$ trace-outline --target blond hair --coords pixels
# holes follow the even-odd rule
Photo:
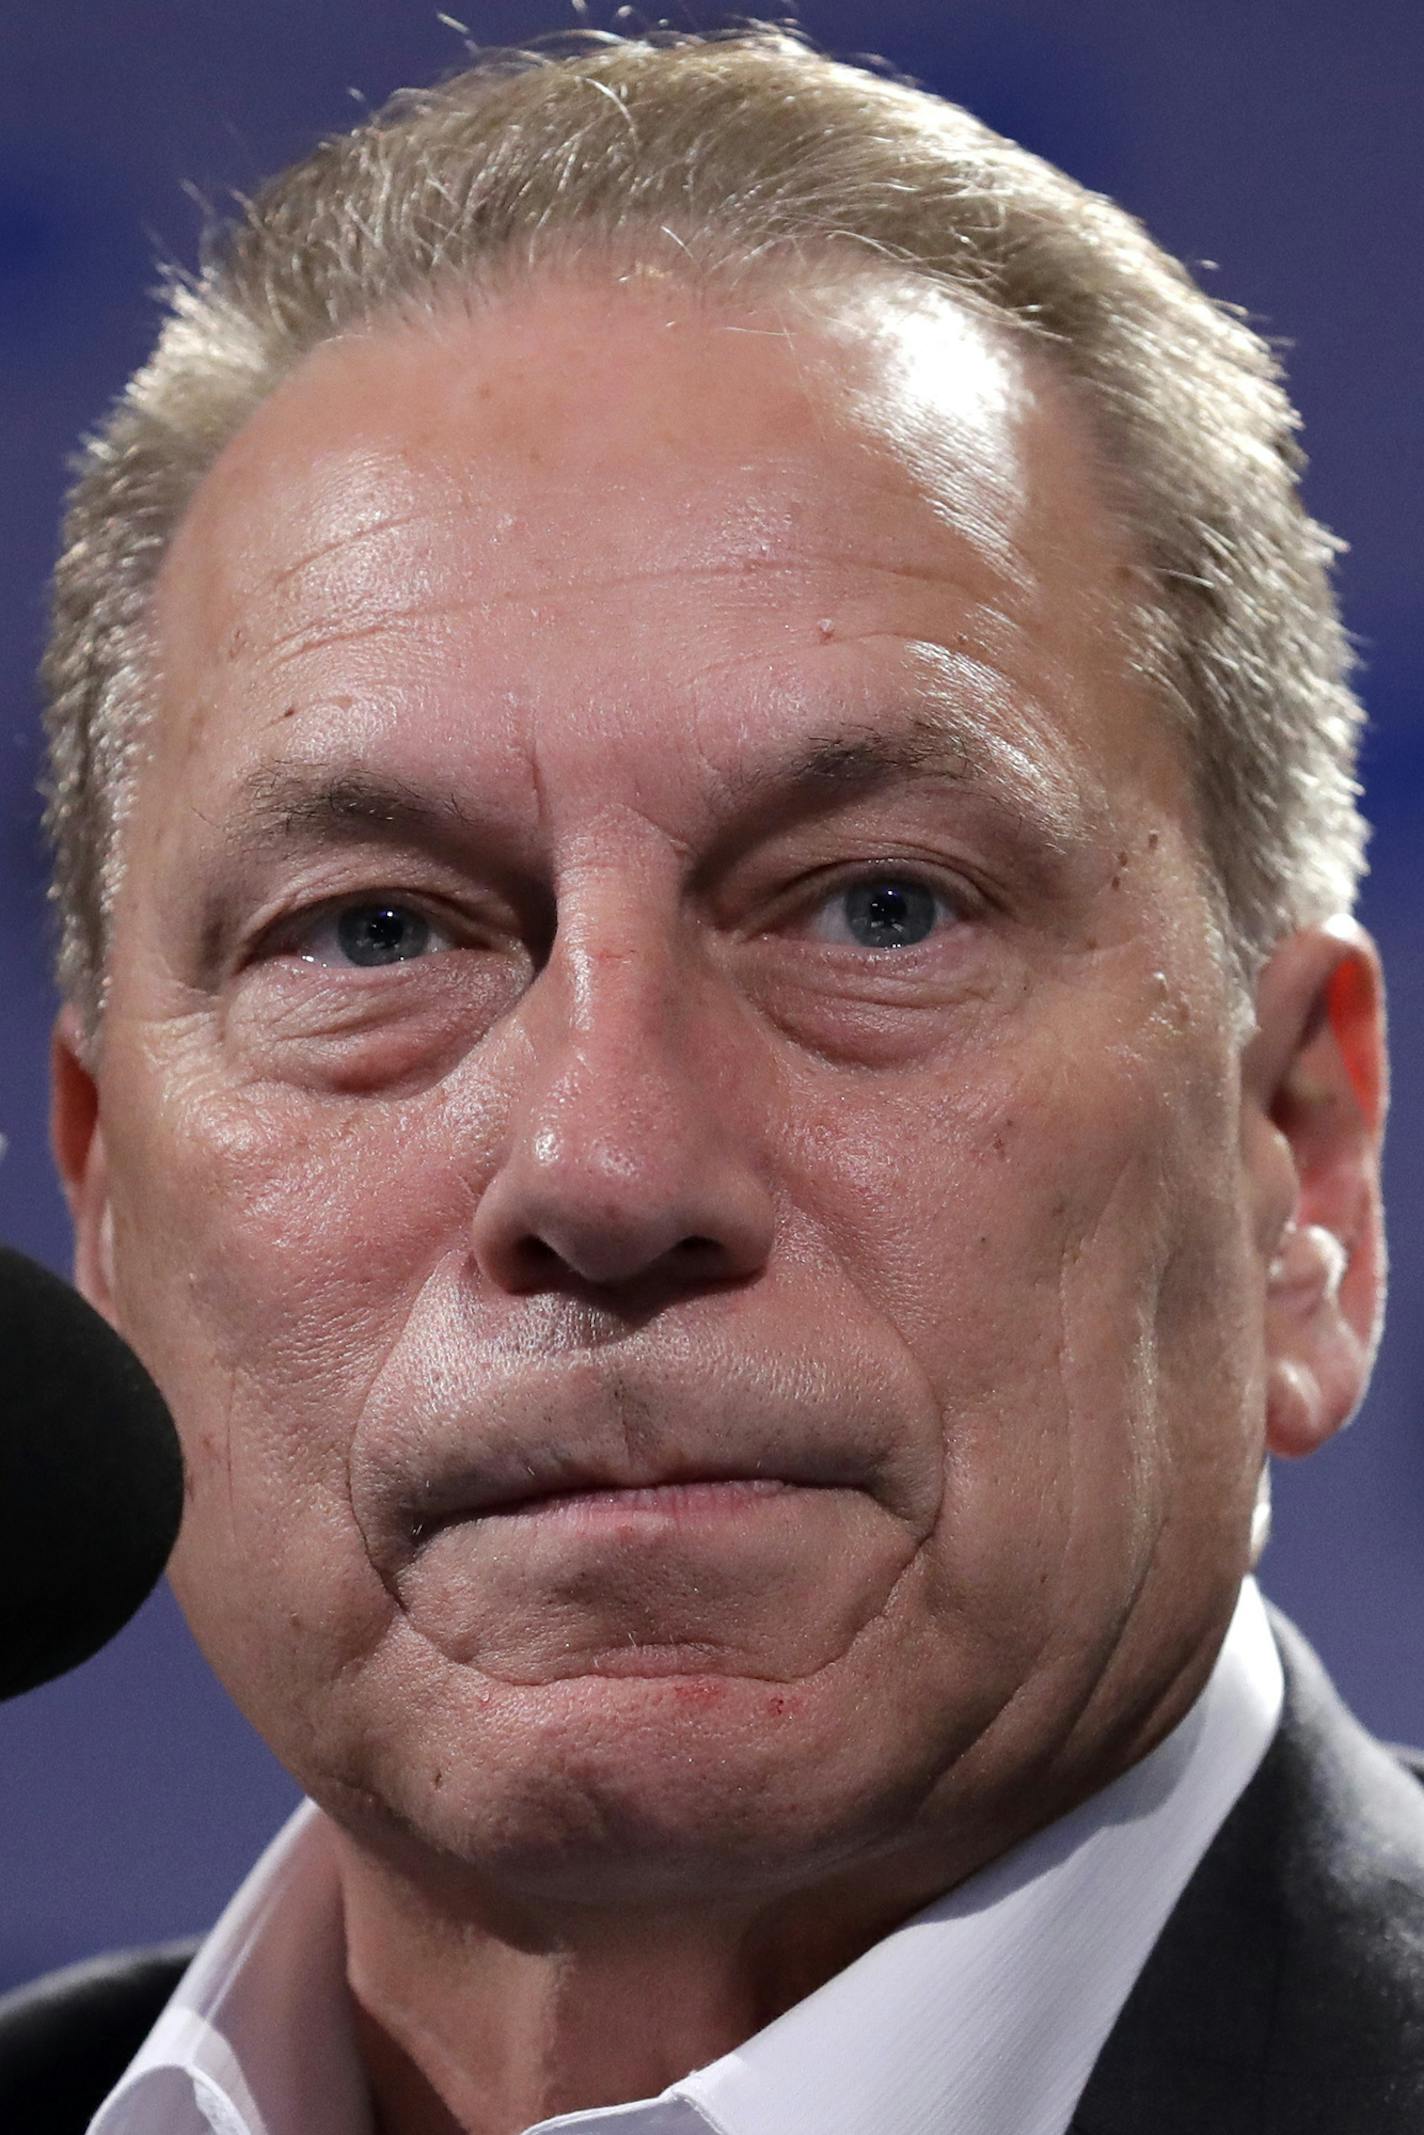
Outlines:
[[[82,450],[55,575],[52,636],[44,664],[59,980],[93,1037],[101,1016],[107,929],[120,869],[120,832],[152,689],[147,624],[152,588],[168,543],[199,480],[255,407],[312,347],[382,316],[412,311],[561,259],[666,251],[689,274],[814,276],[835,260],[917,275],[949,288],[1045,347],[1075,383],[1094,428],[1108,485],[1141,562],[1134,642],[1168,715],[1180,723],[1194,768],[1208,865],[1243,972],[1289,929],[1352,904],[1365,844],[1352,771],[1361,712],[1349,686],[1349,654],[1328,581],[1335,543],[1301,505],[1294,415],[1267,343],[1196,285],[1128,214],[933,94],[826,58],[786,31],[754,28],[724,35],[579,36],[533,52],[492,53],[434,88],[406,92],[275,179],[209,247],[197,275],[172,278],[156,349]]]

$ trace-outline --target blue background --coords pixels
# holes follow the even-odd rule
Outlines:
[[[1373,723],[1364,770],[1377,833],[1363,913],[1382,941],[1392,982],[1397,1104],[1387,1166],[1394,1266],[1392,1316],[1372,1393],[1356,1428],[1321,1457],[1277,1477],[1277,1522],[1263,1583],[1312,1636],[1361,1715],[1383,1735],[1424,1742],[1424,1452],[1419,1425],[1424,1279],[1424,988],[1417,942],[1424,779],[1418,584],[1424,238],[1418,110],[1424,74],[1424,11],[1415,0],[1151,0],[888,0],[878,8],[806,0],[803,24],[841,54],[875,50],[1138,212],[1169,249],[1214,267],[1207,282],[1286,343],[1295,396],[1306,418],[1311,508],[1351,542],[1341,579]],[[66,454],[149,347],[155,256],[192,260],[199,215],[187,187],[214,198],[252,183],[396,87],[456,65],[462,42],[424,0],[52,0],[7,10],[0,36],[0,751],[0,865],[7,922],[0,930],[0,1123],[12,1146],[0,1173],[0,1236],[64,1269],[68,1230],[46,1150],[46,1047],[51,1014],[35,782],[38,765],[34,673]],[[295,1797],[294,1788],[213,1682],[163,1588],[111,1648],[71,1676],[0,1710],[0,1987],[78,1954],[205,1926]],[[568,24],[558,5],[466,3],[464,19],[480,42],[508,42]]]

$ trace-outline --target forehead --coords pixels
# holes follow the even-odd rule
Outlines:
[[[987,732],[1046,761],[1066,750],[1084,768],[1168,753],[1121,688],[1122,544],[1101,496],[1085,423],[1048,366],[943,293],[869,279],[831,291],[734,304],[645,277],[622,284],[539,283],[484,310],[369,331],[319,350],[261,406],[202,483],[161,574],[157,618],[167,710],[157,756],[205,768],[339,738],[348,751],[392,746],[392,696],[459,690],[462,723],[424,721],[441,746],[495,745],[512,722],[576,749],[580,704],[601,703],[600,750],[619,702],[634,730],[653,699],[662,726],[686,712],[721,771],[748,744],[748,710],[773,718],[804,643],[855,651],[837,680],[852,720],[876,687],[955,695]],[[737,708],[706,723],[708,695]]]

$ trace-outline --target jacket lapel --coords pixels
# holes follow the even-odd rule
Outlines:
[[[1417,2135],[1424,2126],[1424,1795],[1414,1777],[1359,1727],[1336,1696],[1311,1650],[1282,1618],[1272,1615],[1287,1677],[1283,1721],[1271,1749],[1183,1893],[1099,2058],[1072,2121],[1070,2135]]]

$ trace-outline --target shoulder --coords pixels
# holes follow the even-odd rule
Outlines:
[[[151,1949],[108,1955],[74,1965],[0,1997],[0,2128],[26,2129],[26,2135],[83,2135],[92,2115],[133,2058],[172,1993],[196,1948],[195,1943],[175,1943]]]
[[[1261,1799],[1245,1805],[1237,1849],[1261,1844],[1272,1822],[1279,1828],[1279,1875],[1272,1901],[1280,1963],[1279,2024],[1291,2036],[1303,2079],[1321,2086],[1363,2066],[1379,2073],[1378,2128],[1392,2127],[1393,2100],[1407,2101],[1411,2126],[1424,2125],[1424,1791],[1413,1763],[1375,1741],[1341,1705],[1313,1652],[1288,1624],[1274,1622],[1287,1674],[1287,1717],[1262,1774]]]
[[[1187,2135],[1209,2125],[1217,2135],[1254,2135],[1265,2126],[1284,2135],[1407,2135],[1424,2126],[1424,1788],[1411,1765],[1373,1739],[1340,1702],[1314,1653],[1288,1623],[1272,1616],[1286,1676],[1286,1704],[1275,1742],[1182,1895],[1108,2041],[1074,2119],[1078,2135],[1111,2135],[1151,2123],[1158,2135]]]

